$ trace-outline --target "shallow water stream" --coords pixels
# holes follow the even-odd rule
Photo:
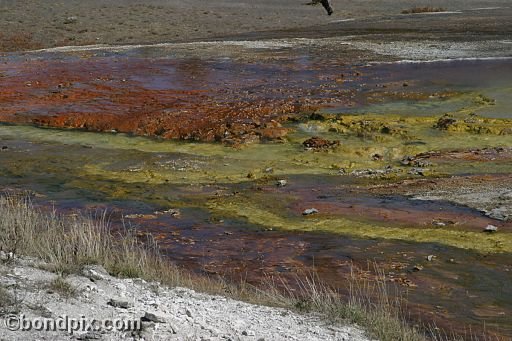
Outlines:
[[[486,328],[504,337],[512,337],[512,237],[512,223],[507,219],[495,219],[477,206],[439,194],[430,200],[412,200],[416,196],[441,189],[454,193],[464,185],[471,189],[487,182],[498,188],[510,187],[512,134],[512,60],[500,60],[352,65],[317,52],[293,54],[280,45],[271,56],[267,50],[231,53],[228,59],[215,55],[199,58],[192,52],[146,49],[115,52],[36,54],[3,57],[0,69],[0,152],[0,187],[6,190],[31,190],[38,205],[56,207],[63,212],[110,210],[114,226],[123,221],[154,234],[171,260],[196,271],[256,282],[273,273],[292,280],[293,274],[314,269],[326,282],[345,291],[344,280],[354,266],[361,276],[369,276],[368,262],[376,262],[396,285],[408,291],[409,307],[415,320],[428,321],[461,332]],[[309,150],[301,143],[314,135],[340,144]],[[488,224],[499,226],[499,233],[485,235],[482,230]],[[503,198],[488,205],[507,206],[511,199]],[[303,210],[314,207],[320,213],[303,217]],[[160,214],[170,208],[181,210],[179,215]],[[415,156],[434,151],[436,156]],[[178,141],[165,138],[181,138],[195,141]],[[286,186],[278,186],[278,180],[286,180]],[[450,120],[440,121],[445,113]],[[232,107],[238,101],[245,105]]]

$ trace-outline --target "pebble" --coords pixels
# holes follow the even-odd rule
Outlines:
[[[127,301],[114,299],[110,299],[107,303],[107,305],[109,305],[113,307],[127,309],[133,306],[132,305]]]
[[[498,227],[493,225],[490,225],[490,224],[486,226],[483,231],[486,232],[491,233],[496,232],[498,231]]]
[[[155,211],[154,214],[157,215],[167,214],[173,217],[176,217],[181,215],[181,211],[178,209],[171,208],[163,211]]]
[[[0,251],[0,260],[3,261],[7,261],[14,258],[14,254],[12,252],[8,252]]]
[[[503,221],[507,221],[509,219],[510,215],[508,209],[505,207],[500,207],[492,209],[489,213],[488,211],[487,216],[491,217],[491,218]]]
[[[416,272],[419,271],[423,270],[423,266],[419,265],[415,265],[412,270]]]
[[[277,182],[277,186],[280,187],[285,187],[287,185],[287,181],[285,180],[278,180]]]
[[[302,214],[305,215],[310,215],[315,214],[320,212],[315,208],[310,208],[305,210],[304,210]]]
[[[79,19],[75,16],[69,16],[71,17],[67,17],[64,21],[64,24],[69,24],[76,23],[78,20]]]
[[[143,321],[148,321],[158,323],[164,323],[166,322],[166,318],[163,316],[156,313],[149,312],[145,312],[144,316],[142,318]]]
[[[109,275],[108,273],[102,266],[98,265],[89,265],[84,267],[82,271],[82,275],[88,278],[93,281],[100,280],[102,280],[110,276]]]

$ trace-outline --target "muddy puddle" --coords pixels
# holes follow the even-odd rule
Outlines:
[[[512,60],[459,61],[428,63],[350,64],[338,54],[324,54],[329,45],[299,47],[291,54],[289,45],[250,45],[245,52],[226,50],[224,54],[207,45],[203,56],[189,45],[174,53],[171,47],[118,51],[80,51],[3,57],[0,69],[0,188],[6,191],[31,191],[36,203],[68,214],[78,210],[89,212],[109,210],[114,227],[124,223],[155,235],[170,260],[199,272],[257,283],[274,274],[292,280],[296,272],[317,271],[321,278],[342,291],[353,266],[361,277],[374,277],[367,262],[376,262],[385,272],[390,283],[406,292],[414,321],[434,321],[439,326],[460,332],[486,330],[506,338],[512,336],[511,266],[512,262],[511,180],[512,114]],[[487,224],[498,227],[497,233],[482,233]],[[317,214],[302,214],[313,207]]]

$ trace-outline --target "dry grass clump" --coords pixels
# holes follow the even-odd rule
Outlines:
[[[410,9],[403,10],[401,13],[404,14],[413,14],[426,13],[430,13],[445,12],[446,10],[445,8],[439,7],[426,6],[424,7],[414,7]]]
[[[47,213],[34,208],[26,197],[5,196],[0,199],[0,250],[17,255],[37,257],[45,261],[52,270],[61,274],[51,284],[49,289],[69,297],[74,295],[75,289],[61,276],[71,273],[80,272],[86,264],[99,264],[106,268],[112,275],[126,277],[138,277],[170,286],[181,286],[213,294],[217,294],[257,304],[285,307],[301,311],[320,313],[335,322],[343,321],[357,324],[366,330],[371,337],[384,341],[392,341],[449,340],[453,338],[439,337],[437,332],[433,333],[415,328],[407,323],[404,302],[400,295],[390,295],[388,285],[383,273],[378,272],[379,277],[376,281],[349,279],[350,293],[348,300],[343,295],[327,285],[321,283],[316,275],[307,274],[303,276],[298,276],[296,284],[290,285],[282,279],[270,278],[258,288],[243,281],[233,284],[221,278],[213,278],[191,274],[178,268],[161,255],[156,244],[151,237],[141,240],[134,230],[128,229],[114,233],[109,227],[106,215],[96,218],[59,216],[55,212]],[[0,301],[7,303],[12,301],[10,294],[0,288]],[[0,303],[0,313],[4,310]]]
[[[120,277],[141,278],[151,281],[156,281],[169,286],[182,286],[209,293],[225,295],[255,302],[261,302],[268,296],[244,283],[233,285],[222,279],[196,275],[178,268],[162,255],[154,239],[149,235],[140,236],[135,229],[127,228],[121,231],[112,231],[106,213],[98,217],[72,216],[64,216],[51,212],[43,212],[33,207],[29,199],[23,196],[9,195],[0,198],[0,250],[6,253],[35,257],[46,262],[45,269],[64,275],[81,272],[85,265],[98,264],[104,267],[111,275]]]
[[[61,276],[58,276],[48,284],[48,290],[51,292],[59,293],[58,294],[63,297],[68,298],[74,297],[77,293],[77,289],[73,285],[68,282],[67,282],[65,278]]]
[[[338,291],[322,283],[315,274],[308,274],[297,278],[298,289],[285,285],[285,291],[280,291],[272,288],[282,286],[275,283],[268,285],[267,292],[271,292],[274,299],[286,306],[293,306],[301,311],[321,313],[333,322],[349,321],[363,327],[371,337],[383,341],[399,340],[406,341],[418,341],[429,340],[430,330],[420,330],[410,325],[406,320],[405,304],[406,300],[398,293],[390,296],[388,284],[383,273],[377,270],[379,275],[376,280],[357,279],[354,274],[346,281],[349,288],[348,300]]]

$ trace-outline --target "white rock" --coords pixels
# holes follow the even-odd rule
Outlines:
[[[92,280],[103,280],[109,277],[110,277],[108,273],[102,266],[98,265],[88,265],[84,267],[82,271],[82,275]]]
[[[315,208],[310,208],[305,210],[304,210],[302,214],[305,215],[310,215],[315,214],[320,212]]]
[[[489,225],[491,224],[487,225],[484,229],[484,232],[488,232],[491,233],[496,232],[498,231],[498,227],[493,225]]]
[[[254,331],[250,330],[245,330],[247,331],[243,331],[242,334],[242,335],[247,336],[254,336],[256,335]]]
[[[287,184],[287,180],[281,179],[283,180],[278,180],[277,182],[277,186],[280,187],[285,187]]]

